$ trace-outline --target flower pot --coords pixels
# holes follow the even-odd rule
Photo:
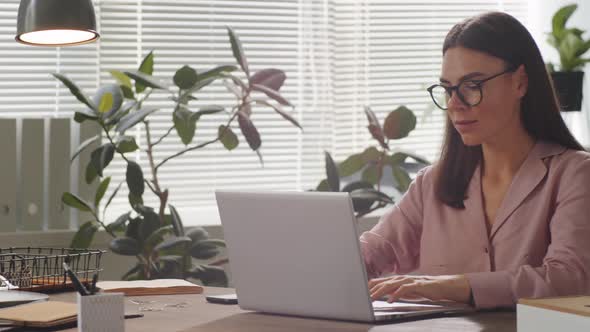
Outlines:
[[[551,73],[553,83],[560,105],[561,111],[567,112],[574,111],[581,111],[583,80],[584,72],[580,71],[576,71],[572,72],[555,72]]]

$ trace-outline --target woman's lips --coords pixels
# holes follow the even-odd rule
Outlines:
[[[477,120],[462,120],[460,121],[455,121],[454,124],[457,130],[460,131],[464,131],[472,129],[477,122]]]

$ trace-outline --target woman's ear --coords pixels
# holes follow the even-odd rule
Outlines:
[[[516,79],[516,87],[518,95],[521,98],[525,96],[528,90],[528,75],[526,72],[524,64],[522,64],[516,69],[515,73]]]

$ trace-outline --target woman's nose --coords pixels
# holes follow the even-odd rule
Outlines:
[[[447,109],[450,110],[463,110],[467,109],[467,105],[462,101],[457,92],[458,91],[452,91],[449,99],[447,99]]]

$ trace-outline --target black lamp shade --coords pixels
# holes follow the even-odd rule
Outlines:
[[[96,22],[94,10],[91,0],[21,0],[18,13],[16,41],[29,45],[44,46],[62,46],[77,45],[92,42],[100,37],[96,30]]]

